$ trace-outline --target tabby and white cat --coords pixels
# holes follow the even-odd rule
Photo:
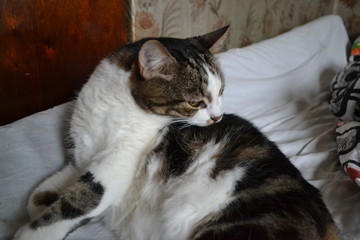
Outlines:
[[[70,134],[74,142],[74,162],[44,181],[30,196],[28,210],[32,221],[17,231],[15,239],[30,240],[64,239],[68,232],[92,218],[100,216],[119,235],[119,239],[285,239],[320,239],[325,240],[338,239],[332,219],[321,199],[318,191],[303,179],[301,175],[277,147],[248,122],[234,115],[222,115],[220,99],[224,88],[223,75],[213,55],[223,43],[228,26],[203,36],[186,39],[160,38],[143,40],[124,46],[101,62],[79,94],[71,122]]]

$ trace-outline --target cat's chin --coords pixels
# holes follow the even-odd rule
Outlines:
[[[191,121],[188,120],[188,122],[191,126],[192,125],[200,127],[204,127],[209,126],[215,123],[213,120],[209,119],[207,120],[200,121],[198,120],[191,120],[193,121],[189,120]]]
[[[209,126],[216,123],[220,122],[222,118],[222,116],[220,117],[215,119],[209,118],[204,119],[204,118],[195,117],[187,119],[187,122],[191,125],[199,126],[200,127],[204,127]]]
[[[215,108],[216,111],[210,108],[210,110],[208,109],[202,109],[198,111],[195,115],[191,117],[186,120],[189,124],[201,127],[209,126],[213,124],[221,121],[223,116],[223,113],[222,113],[220,108]]]

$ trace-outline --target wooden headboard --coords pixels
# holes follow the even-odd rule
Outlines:
[[[14,0],[8,1],[2,0],[0,4],[0,125],[6,124],[28,115],[54,106],[72,99],[87,79],[99,61],[113,50],[126,42],[127,19],[126,14],[127,0],[108,0],[104,1],[84,0],[64,0],[60,1],[50,0]]]
[[[134,41],[144,37],[168,36],[173,37],[187,37],[202,34],[228,24],[231,26],[229,38],[225,48],[242,47],[282,33],[316,18],[329,14],[337,14],[342,17],[350,36],[358,36],[360,32],[360,4],[356,1],[325,1],[319,0],[309,1],[285,0],[274,1],[270,0],[255,1],[251,0],[231,1],[188,1],[184,5],[183,1],[167,0],[156,1],[148,0],[6,0],[0,0],[0,125],[6,124],[31,114],[54,106],[72,99],[87,79],[100,59],[129,40]]]

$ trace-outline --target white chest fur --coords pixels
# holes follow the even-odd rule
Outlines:
[[[99,207],[99,212],[94,211],[94,216],[108,206],[121,202],[125,194],[131,185],[139,163],[154,144],[158,136],[161,129],[168,124],[170,118],[159,116],[146,112],[137,105],[130,91],[129,84],[129,72],[124,71],[116,65],[105,59],[97,68],[89,80],[80,93],[77,100],[71,124],[71,130],[70,132],[75,143],[74,153],[76,164],[81,171],[89,171],[94,175],[95,179],[103,185],[106,190]]]
[[[97,68],[87,84],[83,88],[79,95],[75,108],[72,120],[71,131],[71,135],[75,142],[74,154],[78,165],[82,166],[102,154],[106,154],[110,151],[117,151],[121,154],[139,153],[143,153],[148,145],[156,136],[159,130],[165,126],[169,120],[168,118],[148,113],[141,109],[135,102],[131,94],[129,87],[129,79],[130,73],[125,71],[114,64],[105,59]]]

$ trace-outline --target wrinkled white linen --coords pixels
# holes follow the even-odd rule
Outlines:
[[[321,190],[328,206],[341,230],[344,240],[360,239],[360,192],[356,185],[346,176],[338,163],[334,131],[335,119],[328,109],[329,84],[333,76],[346,65],[346,45],[349,41],[341,19],[336,16],[326,16],[271,39],[240,49],[233,49],[218,55],[218,59],[223,68],[226,81],[226,88],[223,99],[223,105],[225,112],[237,114],[252,121],[259,128],[273,141],[277,143],[280,148],[300,170],[305,178]],[[42,179],[61,167],[65,160],[65,137],[67,120],[71,111],[71,102],[33,115],[0,128],[0,239],[5,239],[10,236],[16,228],[26,220],[25,205],[28,194]],[[92,223],[70,235],[67,239],[112,239],[111,234],[99,223]]]

